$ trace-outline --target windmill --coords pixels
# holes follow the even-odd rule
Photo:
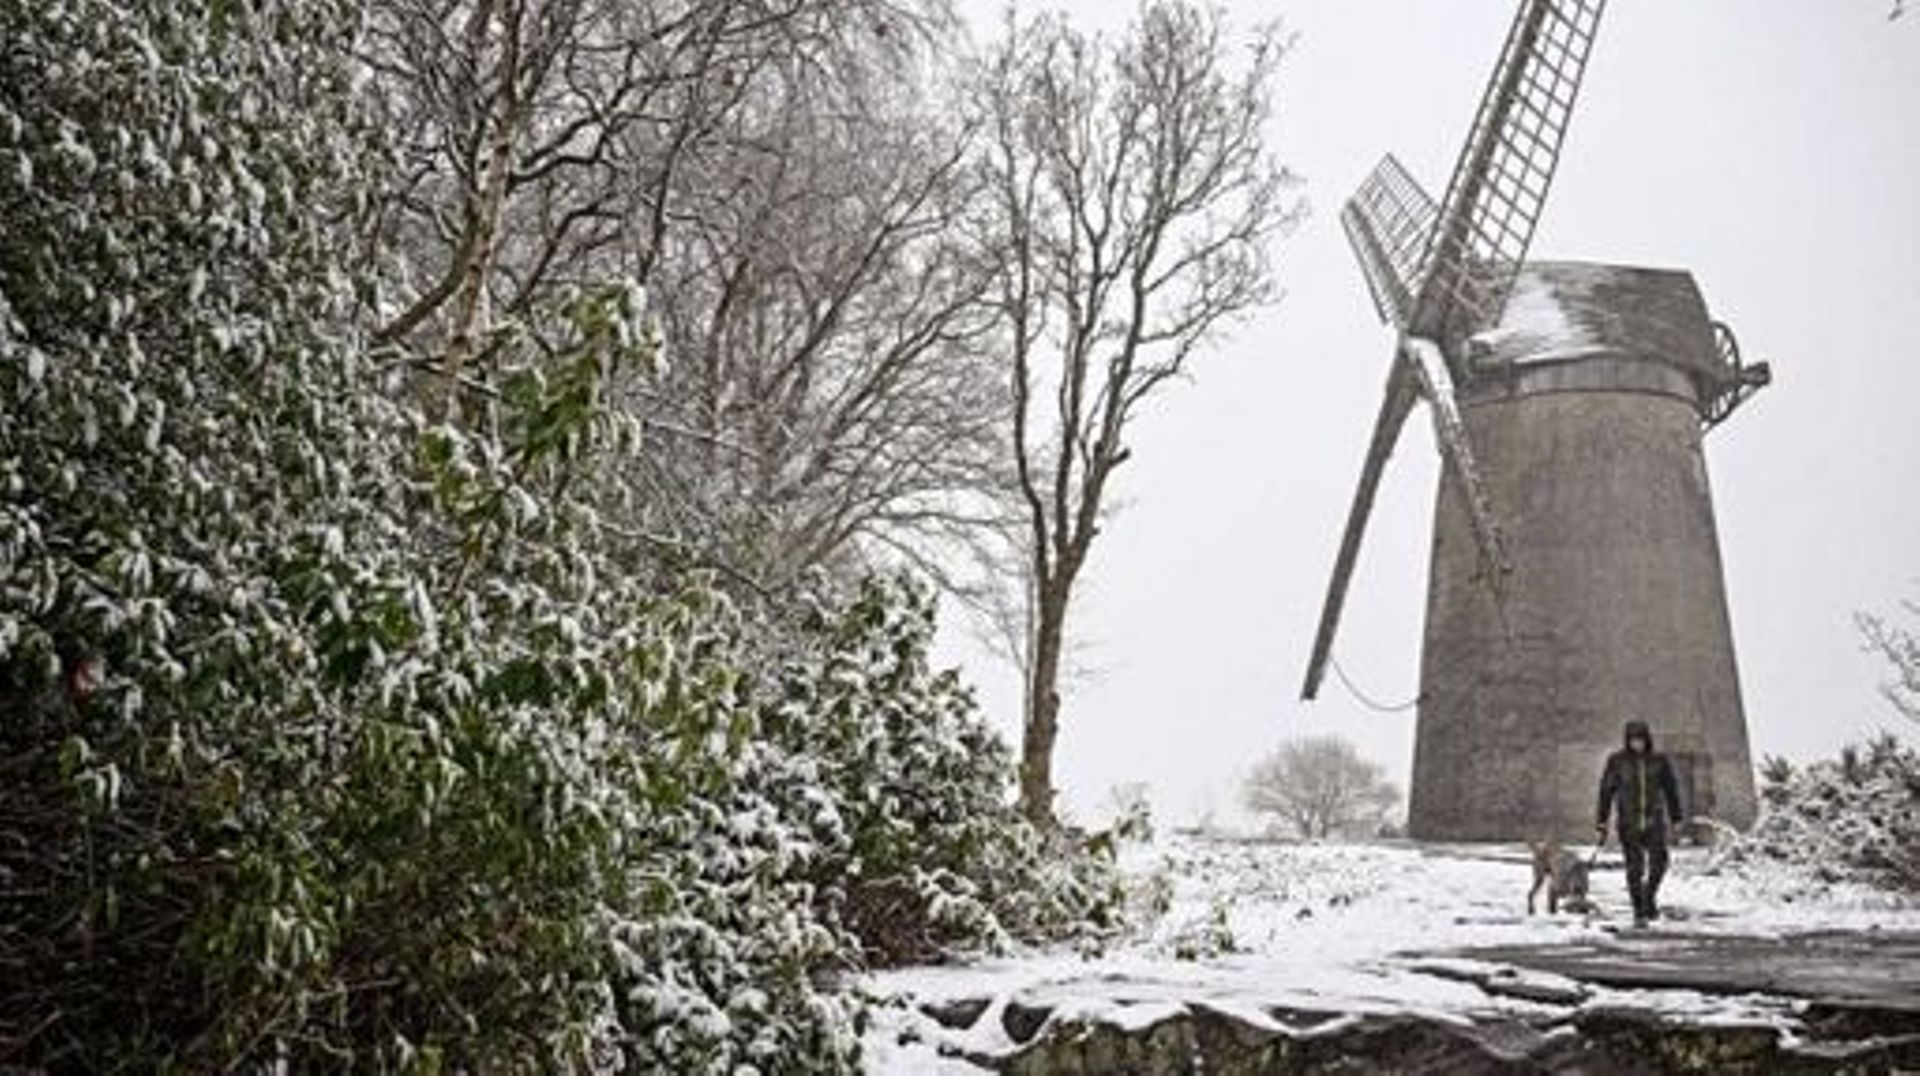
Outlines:
[[[1743,825],[1753,811],[1753,780],[1700,437],[1769,380],[1767,366],[1743,364],[1732,332],[1710,318],[1690,274],[1670,270],[1524,261],[1552,179],[1605,0],[1522,0],[1442,199],[1437,204],[1391,153],[1375,168],[1340,214],[1378,314],[1398,332],[1388,378],[1331,577],[1302,694],[1316,697],[1384,466],[1411,411],[1426,402],[1443,464],[1435,519],[1408,830],[1417,838],[1498,839],[1587,832],[1594,776],[1625,718],[1650,720],[1688,783],[1690,810]]]

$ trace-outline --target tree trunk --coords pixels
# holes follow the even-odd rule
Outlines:
[[[1034,826],[1051,830],[1057,823],[1053,810],[1054,790],[1050,771],[1061,702],[1058,683],[1062,657],[1067,601],[1066,588],[1042,587],[1039,592],[1027,701],[1020,772],[1020,808]]]
[[[471,211],[474,241],[454,297],[454,312],[449,341],[442,361],[445,378],[445,413],[448,422],[457,423],[461,415],[460,401],[464,369],[475,350],[478,335],[484,330],[483,303],[496,252],[498,227],[503,207],[514,140],[511,105],[503,106],[490,140],[487,167]]]
[[[513,6],[503,31],[503,51],[493,95],[497,98],[485,120],[487,132],[485,168],[468,195],[467,226],[472,242],[453,297],[454,311],[443,362],[446,421],[459,422],[463,371],[476,349],[478,336],[486,329],[485,299],[497,250],[499,226],[508,187],[520,113],[517,88],[520,77],[520,8]],[[487,4],[474,14],[472,52],[476,61],[484,51],[484,43],[491,28],[493,4]]]

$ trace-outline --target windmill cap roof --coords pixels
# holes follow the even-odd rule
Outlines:
[[[1470,338],[1467,356],[1475,368],[1564,363],[1599,358],[1653,362],[1680,369],[1708,391],[1729,376],[1716,348],[1712,321],[1692,275],[1687,271],[1575,262],[1530,262],[1522,266],[1497,325]]]

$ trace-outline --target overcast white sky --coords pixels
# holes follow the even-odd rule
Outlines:
[[[1694,272],[1715,316],[1732,323],[1748,355],[1773,362],[1776,382],[1708,438],[1708,457],[1750,730],[1756,755],[1816,756],[1898,720],[1876,691],[1885,668],[1861,651],[1850,617],[1920,596],[1920,12],[1889,23],[1885,0],[1613,0],[1605,17],[1532,256],[1684,268]],[[1284,301],[1195,365],[1195,382],[1171,391],[1139,427],[1119,491],[1127,507],[1100,536],[1072,626],[1095,673],[1069,694],[1055,766],[1068,809],[1093,818],[1116,782],[1149,781],[1162,818],[1181,821],[1211,807],[1230,818],[1249,763],[1289,736],[1338,730],[1404,782],[1412,754],[1413,714],[1377,715],[1351,700],[1331,678],[1315,704],[1297,696],[1325,583],[1384,377],[1391,337],[1376,321],[1337,221],[1338,206],[1389,148],[1438,196],[1515,6],[1510,0],[1293,0],[1227,5],[1238,27],[1277,17],[1299,38],[1282,71],[1273,146],[1304,179],[1314,216],[1277,251]],[[1361,687],[1387,702],[1415,695],[1436,462],[1424,420],[1409,424],[1382,489],[1336,645],[1337,657]],[[997,721],[1018,741],[1019,678],[953,629],[943,651],[965,667]],[[1119,26],[1131,4],[1066,4],[1085,26]],[[979,34],[996,25],[998,2],[962,2]]]

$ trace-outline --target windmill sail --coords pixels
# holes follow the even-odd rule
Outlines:
[[[1381,321],[1404,330],[1413,312],[1422,261],[1428,250],[1439,206],[1390,153],[1376,167],[1341,211],[1341,222],[1359,261]]]
[[[1396,360],[1390,368],[1388,382],[1376,421],[1326,594],[1302,695],[1307,700],[1315,697],[1326,666],[1351,575],[1356,564],[1361,541],[1387,461],[1409,414],[1418,401],[1417,382],[1407,363]]]
[[[1516,15],[1441,204],[1438,223],[1420,267],[1418,305],[1412,325],[1413,332],[1437,340],[1452,358],[1457,341],[1496,322],[1526,253],[1547,196],[1605,0],[1524,0]],[[1456,379],[1465,374],[1455,363]]]
[[[1456,400],[1448,368],[1438,347],[1426,338],[1408,336],[1403,341],[1403,356],[1420,380],[1422,394],[1429,403],[1437,443],[1448,465],[1455,471],[1465,498],[1470,525],[1492,571],[1488,576],[1498,593],[1500,575],[1510,569],[1503,536],[1499,527]]]
[[[1436,441],[1448,466],[1458,475],[1472,529],[1493,570],[1488,576],[1497,588],[1499,576],[1508,566],[1504,543],[1453,394],[1450,374],[1437,346],[1423,338],[1407,336],[1390,369],[1389,380],[1367,452],[1329,584],[1302,693],[1303,698],[1314,699],[1325,670],[1366,525],[1388,459],[1408,416],[1421,397],[1427,399],[1432,411]]]
[[[1532,239],[1553,175],[1605,0],[1522,0],[1439,208],[1392,155],[1383,160],[1341,212],[1380,317],[1402,332],[1328,588],[1302,693],[1309,700],[1317,694],[1378,484],[1407,414],[1422,395],[1433,404],[1437,439],[1447,464],[1459,475],[1476,537],[1487,559],[1499,570],[1507,564],[1502,543],[1450,387],[1468,378],[1459,346],[1467,336],[1496,322]]]

